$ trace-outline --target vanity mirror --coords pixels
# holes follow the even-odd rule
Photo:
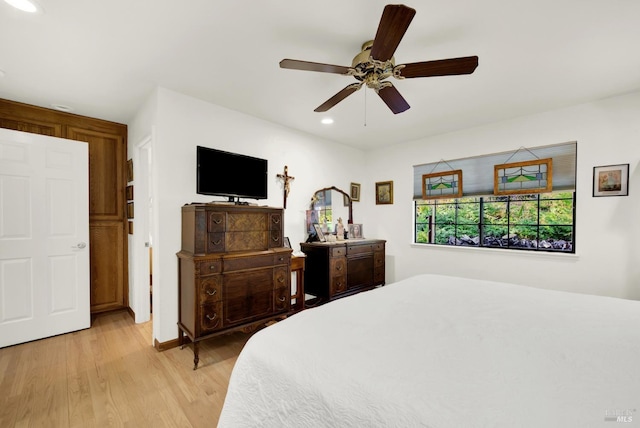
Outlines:
[[[312,197],[307,219],[307,230],[313,233],[313,224],[319,224],[324,233],[334,233],[339,219],[342,219],[343,224],[353,224],[352,209],[352,201],[350,195],[337,187],[333,186],[317,190]]]

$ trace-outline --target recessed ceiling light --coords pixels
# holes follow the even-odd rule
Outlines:
[[[331,118],[326,117],[321,120],[321,123],[326,125],[327,124],[331,124],[335,121]]]
[[[43,9],[36,1],[32,0],[3,0],[8,4],[22,11],[30,13],[42,13]]]
[[[51,107],[57,110],[64,112],[69,112],[73,110],[73,108],[69,106],[61,104],[57,104],[53,103],[55,104],[51,104]]]

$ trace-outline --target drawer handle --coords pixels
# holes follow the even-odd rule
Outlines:
[[[210,321],[212,321],[217,318],[217,313],[214,313],[213,316],[212,316],[208,314],[205,317]]]
[[[337,267],[336,265],[336,269],[337,271],[341,271],[342,270],[342,266],[341,265],[338,265]]]
[[[210,270],[215,270],[216,268],[217,267],[213,264],[209,266]]]
[[[281,277],[280,278],[279,276],[278,281],[281,283],[285,281],[285,278]]]
[[[217,246],[218,245],[221,243],[221,240],[216,241],[212,240],[211,242],[215,245]]]
[[[285,297],[280,297],[277,299],[281,302],[284,302],[285,301]]]
[[[207,290],[206,292],[209,296],[213,296],[217,294],[217,289],[212,289],[214,290]]]
[[[278,217],[273,217],[273,223],[278,224],[279,224],[280,220],[280,218]]]
[[[222,220],[220,219],[213,219],[213,222],[216,224],[221,224]]]
[[[272,239],[273,241],[278,242],[280,240],[279,237],[272,237]]]

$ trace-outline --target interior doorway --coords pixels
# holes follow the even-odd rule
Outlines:
[[[134,269],[135,284],[134,282],[136,307],[134,311],[137,323],[152,321],[152,312],[154,296],[154,286],[153,275],[154,258],[153,245],[154,204],[152,179],[153,167],[153,137],[148,137],[137,144],[134,157],[134,168],[135,172],[134,183],[134,201],[135,211],[133,240],[132,244],[134,256],[130,268]],[[153,345],[153,336],[150,341]]]

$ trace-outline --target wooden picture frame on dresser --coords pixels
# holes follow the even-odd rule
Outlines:
[[[271,320],[283,318],[292,313],[291,304],[291,248],[284,247],[283,224],[284,214],[283,209],[221,203],[223,204],[190,204],[182,207],[182,249],[177,255],[179,264],[179,346],[185,345],[185,334],[193,344],[194,360],[194,370],[199,366],[199,342],[229,332],[239,330],[249,332]]]

